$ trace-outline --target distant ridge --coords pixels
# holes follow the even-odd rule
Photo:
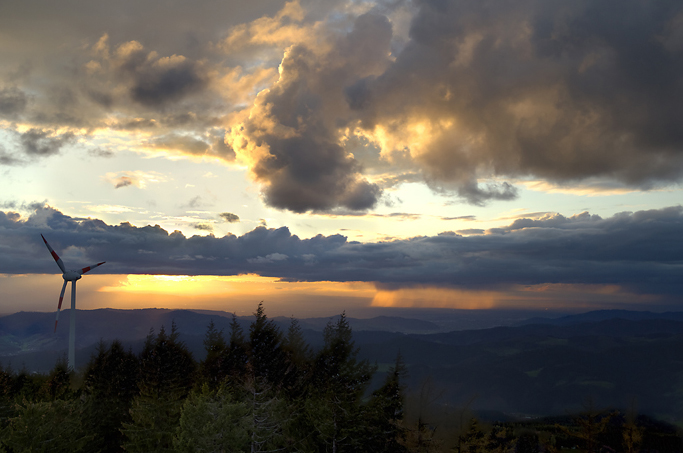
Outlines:
[[[583,323],[598,322],[613,319],[621,319],[634,321],[659,319],[677,321],[683,321],[683,312],[668,312],[658,313],[647,311],[615,310],[597,310],[580,314],[570,315],[557,318],[553,318],[533,317],[513,324],[513,326],[520,326],[532,324],[561,325],[567,325]]]

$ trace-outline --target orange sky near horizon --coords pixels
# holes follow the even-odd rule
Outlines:
[[[547,285],[519,286],[507,291],[480,291],[428,286],[419,286],[394,290],[381,289],[369,282],[284,282],[274,278],[255,275],[223,276],[191,276],[94,274],[86,276],[77,282],[77,309],[115,308],[120,309],[161,308],[178,309],[201,309],[234,312],[241,316],[251,314],[259,302],[263,301],[270,316],[293,316],[302,318],[333,315],[345,311],[352,316],[369,307],[484,309],[592,310],[604,307],[656,303],[654,296],[643,297],[625,292],[620,287],[601,285]],[[57,274],[30,274],[24,275],[0,275],[4,296],[0,306],[0,313],[12,313],[18,311],[55,311],[62,281]],[[63,308],[70,307],[68,287]]]

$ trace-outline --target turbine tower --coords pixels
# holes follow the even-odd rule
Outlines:
[[[41,237],[63,274],[64,283],[61,290],[57,312],[54,331],[56,332],[58,320],[67,283],[71,281],[71,299],[70,322],[68,361],[68,368],[75,371],[75,319],[76,281],[81,279],[82,275],[106,262],[101,262],[94,265],[80,269],[75,269],[67,270],[64,265],[61,259],[52,248],[41,233]]]

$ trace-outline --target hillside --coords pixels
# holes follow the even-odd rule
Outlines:
[[[680,313],[650,314],[618,311],[612,313],[603,311],[548,321],[534,318],[533,323],[484,329],[424,334],[401,333],[397,327],[422,329],[431,327],[429,322],[396,317],[382,317],[350,321],[361,356],[378,365],[377,382],[400,350],[408,369],[407,385],[414,393],[427,384],[439,396],[439,404],[461,406],[472,399],[471,408],[480,411],[495,411],[533,416],[559,414],[579,409],[588,397],[598,406],[625,408],[636,404],[639,410],[670,421],[683,420],[683,323]],[[182,339],[197,359],[204,358],[203,341],[207,326],[212,319],[218,330],[229,331],[229,317],[183,310],[104,310],[78,311],[78,341],[77,364],[85,364],[101,339],[107,342],[117,338],[137,352],[151,328],[158,332],[162,325],[168,329],[174,321]],[[57,358],[65,354],[68,331],[68,309],[62,315],[57,335],[52,333],[54,313],[18,313],[0,318],[0,362],[5,366],[43,372],[50,370]],[[300,319],[307,342],[317,349],[322,343],[322,329],[330,318]],[[237,320],[248,334],[251,317],[242,317]],[[286,318],[274,318],[280,329],[285,331],[290,321]]]

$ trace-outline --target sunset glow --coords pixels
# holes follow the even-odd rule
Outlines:
[[[681,7],[673,2],[655,11],[649,2],[625,1],[615,17],[604,3],[505,3],[489,9],[476,2],[318,2],[286,0],[197,4],[183,0],[166,9],[161,22],[156,8],[145,2],[118,5],[121,14],[112,14],[109,3],[93,0],[86,19],[78,5],[12,3],[0,18],[0,273],[43,276],[56,270],[45,258],[39,238],[43,233],[71,266],[108,263],[79,285],[82,300],[95,306],[225,306],[227,300],[269,300],[337,311],[347,306],[469,308],[674,307],[681,301],[680,263],[683,233],[683,158],[681,140]],[[0,278],[1,311],[16,309],[19,278]]]

